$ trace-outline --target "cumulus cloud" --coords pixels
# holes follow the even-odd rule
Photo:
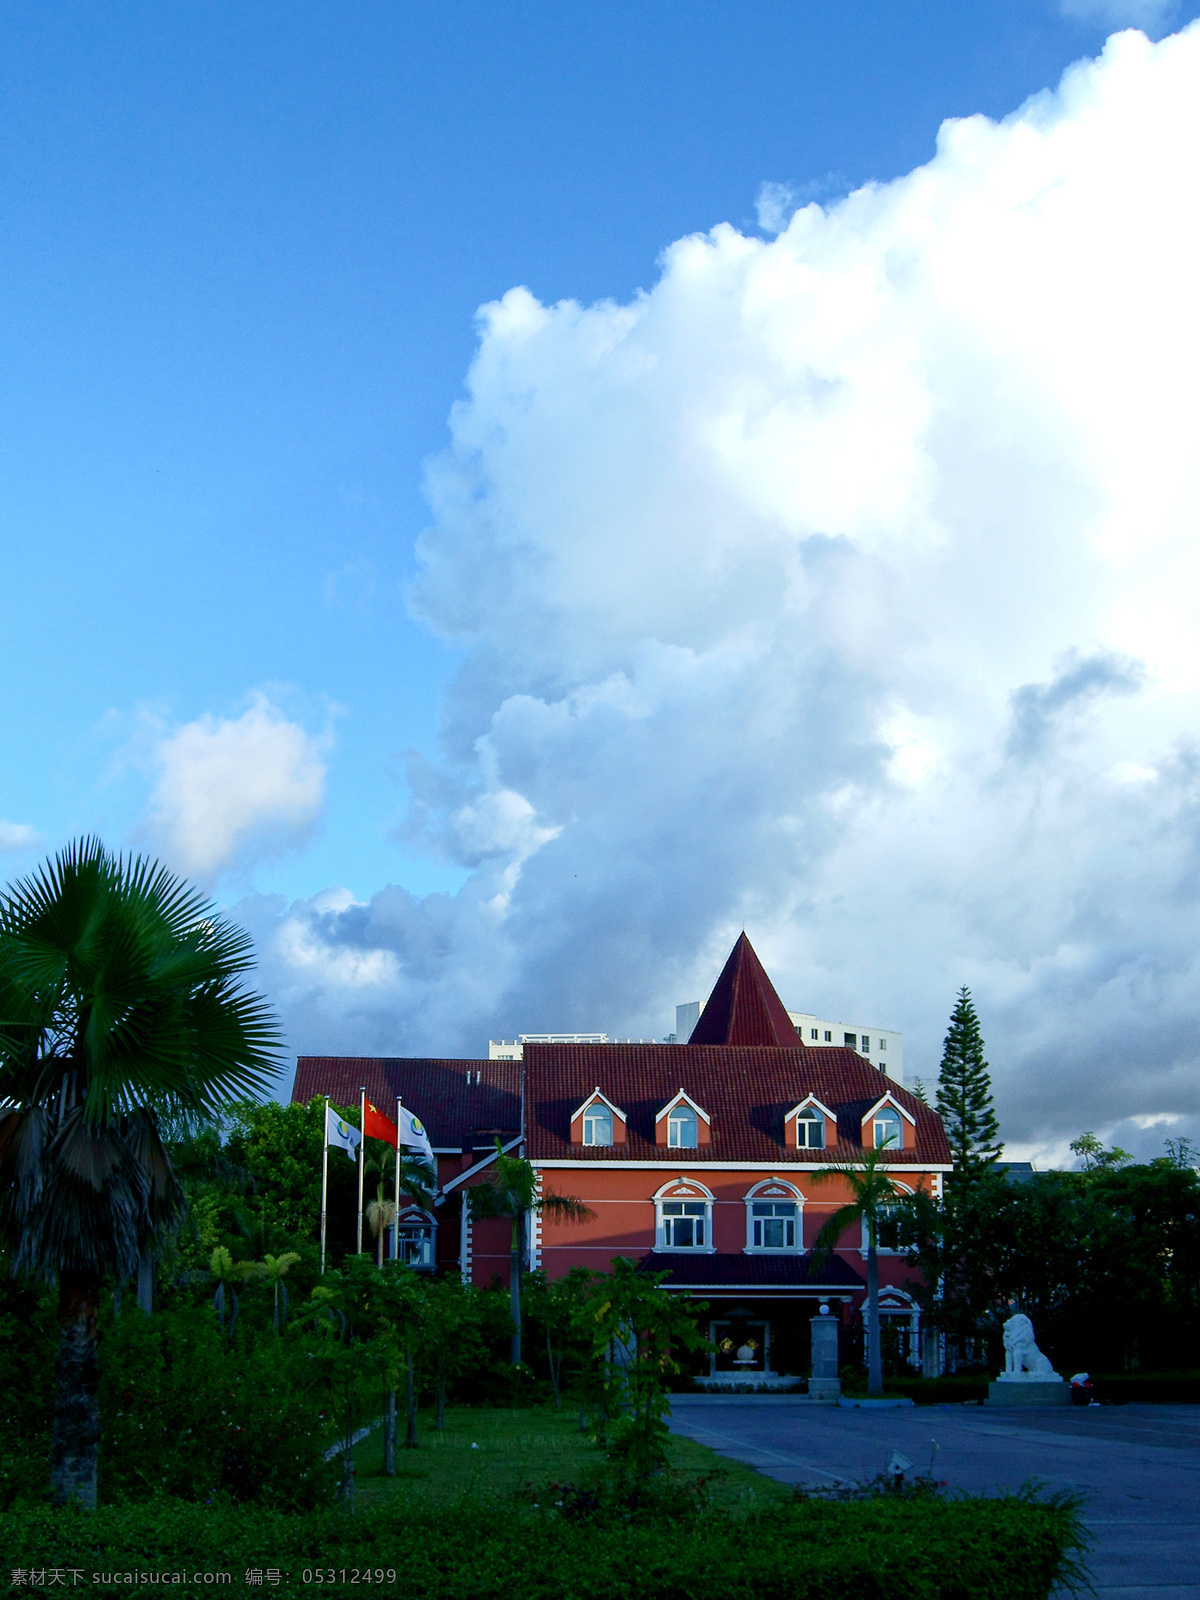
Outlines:
[[[0,820],[0,854],[15,853],[35,848],[44,842],[44,835],[30,825],[14,823]]]
[[[314,735],[287,717],[262,694],[256,694],[241,716],[222,718],[207,714],[158,738],[152,754],[157,778],[142,831],[175,869],[208,885],[226,871],[245,871],[259,859],[299,847],[309,838],[320,817],[324,799],[328,734]]]
[[[433,525],[422,538],[413,609],[464,654],[444,707],[444,748],[436,767],[415,763],[409,833],[470,870],[462,892],[419,899],[394,886],[359,904],[348,897],[244,905],[300,1047],[475,1053],[490,1034],[569,1028],[664,1034],[675,1002],[703,995],[744,924],[791,1005],[905,1030],[908,1069],[933,1077],[955,989],[969,982],[982,1010],[1005,1128],[1014,1150],[1057,1150],[1082,1128],[1171,1115],[1185,1133],[1200,1113],[1200,568],[1195,561],[1200,484],[1198,237],[1192,202],[1200,137],[1200,27],[1155,44],[1127,32],[1008,118],[947,121],[929,165],[828,206],[804,205],[764,240],[723,225],[670,246],[654,288],[629,303],[544,305],[518,287],[481,311],[479,348],[443,454],[428,471]]]

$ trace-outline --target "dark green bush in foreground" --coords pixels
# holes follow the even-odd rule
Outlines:
[[[364,1592],[353,1571],[395,1569],[396,1579],[369,1588],[417,1600],[805,1600],[1046,1600],[1053,1586],[1070,1580],[1080,1537],[1077,1513],[1069,1506],[1010,1496],[987,1500],[931,1501],[884,1497],[843,1504],[804,1502],[744,1518],[710,1517],[636,1527],[602,1527],[487,1500],[430,1513],[397,1503],[354,1520],[332,1510],[296,1515],[237,1507],[199,1507],[169,1499],[101,1509],[90,1515],[36,1507],[0,1515],[0,1535],[9,1569],[82,1569],[91,1594],[128,1593],[128,1584],[103,1581],[103,1574],[157,1571],[229,1571],[232,1587],[244,1592],[248,1570],[279,1569],[284,1578],[272,1592],[283,1597],[321,1592],[302,1576],[319,1568],[339,1575],[325,1592]],[[181,1584],[169,1592],[212,1594],[213,1588]]]

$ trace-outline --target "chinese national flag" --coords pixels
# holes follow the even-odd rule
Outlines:
[[[368,1099],[365,1104],[364,1131],[366,1136],[386,1141],[394,1147],[398,1139],[398,1132],[396,1124],[381,1113]]]

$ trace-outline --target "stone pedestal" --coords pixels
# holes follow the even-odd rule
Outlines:
[[[822,1312],[810,1319],[811,1353],[812,1360],[809,1387],[809,1399],[833,1402],[839,1399],[841,1392],[838,1354],[838,1318],[823,1307]]]
[[[1049,1379],[1032,1379],[1028,1378],[1006,1381],[1004,1377],[989,1383],[987,1405],[1034,1407],[1057,1406],[1070,1406],[1070,1386],[1059,1376]]]

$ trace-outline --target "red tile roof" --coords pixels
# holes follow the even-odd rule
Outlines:
[[[712,1117],[712,1143],[687,1151],[688,1166],[713,1162],[834,1162],[861,1157],[861,1119],[886,1091],[916,1118],[916,1148],[884,1153],[888,1163],[949,1165],[951,1155],[937,1114],[851,1049],[610,1044],[605,1045],[527,1044],[524,1050],[527,1152],[532,1160],[655,1161],[678,1167],[681,1153],[655,1144],[655,1115],[681,1088]],[[596,1086],[628,1115],[626,1144],[601,1149],[570,1144],[570,1116]],[[810,1092],[838,1114],[837,1143],[822,1151],[798,1149],[784,1145],[783,1118]]]
[[[688,1043],[694,1045],[773,1046],[784,1048],[804,1048],[803,1043],[744,932],[738,938],[702,1012]]]
[[[520,1130],[521,1062],[427,1058],[385,1058],[301,1056],[298,1060],[292,1099],[303,1104],[316,1096],[328,1096],[336,1105],[357,1106],[361,1087],[365,1086],[368,1097],[384,1115],[393,1115],[396,1096],[426,1124],[434,1148],[458,1150],[490,1145],[495,1133],[514,1135]]]

